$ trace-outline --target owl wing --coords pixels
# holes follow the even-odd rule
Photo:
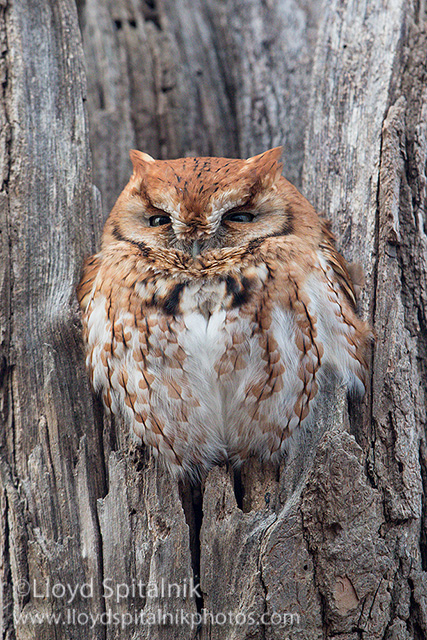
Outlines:
[[[363,283],[363,272],[360,265],[348,265],[345,259],[338,252],[336,248],[336,239],[330,228],[330,222],[322,219],[322,239],[320,243],[320,248],[328,263],[332,268],[335,276],[343,292],[353,308],[356,308],[357,302],[357,290]]]
[[[368,368],[367,359],[368,347],[374,336],[368,323],[359,318],[356,313],[357,297],[358,289],[363,283],[363,272],[361,266],[357,264],[348,264],[335,248],[335,237],[331,231],[329,222],[322,220],[322,238],[319,244],[319,264],[322,274],[319,281],[315,285],[311,284],[311,295],[314,301],[316,287],[323,292],[322,296],[318,297],[314,305],[318,319],[318,334],[322,341],[325,353],[324,362],[329,364],[340,373],[342,378],[348,385],[350,389],[354,389],[362,394],[366,385],[366,375]]]
[[[86,310],[91,295],[94,282],[102,262],[101,257],[97,254],[86,259],[83,268],[83,274],[76,291],[78,300],[80,307],[83,312]]]

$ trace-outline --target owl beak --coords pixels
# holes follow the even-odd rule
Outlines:
[[[192,244],[191,254],[193,258],[195,258],[200,254],[201,248],[201,244],[199,240],[194,240]]]

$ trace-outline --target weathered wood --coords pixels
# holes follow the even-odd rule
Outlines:
[[[425,67],[422,58],[427,42],[423,15],[418,16],[410,2],[388,2],[385,7],[370,1],[362,12],[354,5],[329,4],[322,27],[331,36],[318,44],[314,74],[311,123],[308,130],[304,177],[305,190],[318,207],[331,215],[347,256],[363,261],[367,277],[363,306],[372,316],[377,338],[373,361],[371,394],[363,419],[354,421],[351,429],[363,448],[352,476],[372,487],[373,509],[362,518],[364,526],[371,520],[370,533],[361,531],[361,543],[355,541],[360,519],[351,503],[335,507],[334,521],[339,526],[331,542],[319,546],[318,539],[324,525],[318,522],[307,538],[314,555],[319,589],[324,604],[325,625],[330,633],[350,632],[350,625],[365,632],[369,638],[419,638],[427,634],[425,600],[420,597],[420,584],[427,585],[423,503],[423,479],[425,475],[425,293],[426,263],[425,206]],[[357,597],[355,610],[343,616],[335,605],[325,572],[331,573],[331,565],[335,574],[349,579]],[[351,515],[351,531],[343,525]],[[326,516],[328,509],[322,504],[321,511]],[[369,594],[366,585],[373,580]],[[318,482],[318,497],[323,483]],[[330,553],[339,554],[339,562]]]
[[[10,301],[4,312],[2,330],[7,338],[3,382],[5,426],[2,438],[2,480],[5,491],[3,522],[6,607],[2,610],[3,636],[12,638],[67,637],[66,628],[43,620],[38,624],[19,616],[23,613],[52,612],[65,609],[65,599],[35,598],[36,594],[55,582],[79,584],[100,576],[100,538],[93,525],[96,518],[95,496],[105,492],[105,468],[99,452],[101,439],[84,370],[74,292],[74,285],[84,253],[94,242],[99,224],[96,201],[89,176],[90,167],[85,108],[85,83],[82,52],[75,9],[70,2],[34,3],[24,1],[6,6],[2,26],[3,39],[5,142],[3,152],[2,217],[4,224],[2,231],[3,272],[9,281]],[[91,463],[86,486],[77,486],[76,469],[86,448]],[[84,604],[91,613],[98,612],[100,601],[94,598]],[[73,630],[76,638],[86,637],[86,629]]]
[[[425,397],[426,364],[427,242],[425,231],[427,116],[425,15],[408,0],[315,3],[286,0],[175,1],[79,0],[77,10],[72,0],[11,0],[1,4],[0,193],[0,383],[0,551],[2,638],[54,638],[259,639],[320,638],[415,640],[427,636],[427,581]],[[377,336],[369,393],[361,408],[332,383],[325,392],[315,422],[278,469],[252,461],[238,473],[215,467],[200,488],[174,483],[149,454],[132,444],[122,425],[104,416],[87,383],[74,290],[84,257],[97,248],[103,220],[130,174],[129,148],[136,147],[161,158],[187,154],[243,156],[284,144],[284,172],[332,222],[346,257],[363,262],[367,280],[360,308],[375,326]],[[54,584],[78,590],[74,598],[51,590]]]

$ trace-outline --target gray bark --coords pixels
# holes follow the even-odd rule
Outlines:
[[[426,231],[427,91],[425,59],[427,36],[423,6],[408,0],[305,2],[286,0],[144,0],[83,0],[0,1],[1,56],[0,147],[1,204],[0,319],[0,550],[2,638],[9,639],[247,639],[419,640],[427,636],[427,468],[425,383],[427,364],[427,244]],[[363,404],[346,399],[345,390],[332,385],[325,392],[314,424],[279,468],[250,461],[239,475],[224,467],[214,467],[201,488],[173,482],[146,451],[133,445],[122,425],[106,418],[86,379],[75,290],[83,259],[98,247],[102,222],[131,173],[128,152],[133,146],[161,158],[190,154],[247,156],[284,144],[284,173],[332,221],[345,257],[363,262],[367,281],[359,306],[376,331],[369,389]],[[159,610],[174,617],[154,625]],[[198,628],[195,621],[202,610],[206,617]],[[200,596],[191,591],[192,581],[200,586]]]

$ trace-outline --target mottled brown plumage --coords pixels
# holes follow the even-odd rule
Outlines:
[[[308,420],[325,376],[332,368],[341,379],[362,391],[367,368],[366,351],[371,335],[370,327],[355,314],[356,294],[346,261],[336,250],[334,238],[327,223],[321,220],[307,200],[281,174],[280,149],[273,149],[248,160],[200,157],[158,162],[141,152],[131,151],[134,172],[106,222],[100,252],[87,261],[78,291],[87,346],[87,364],[95,389],[101,391],[106,408],[123,415],[135,434],[162,454],[172,471],[197,473],[228,457],[238,463],[255,453],[264,458],[276,457],[285,449],[291,437]]]

